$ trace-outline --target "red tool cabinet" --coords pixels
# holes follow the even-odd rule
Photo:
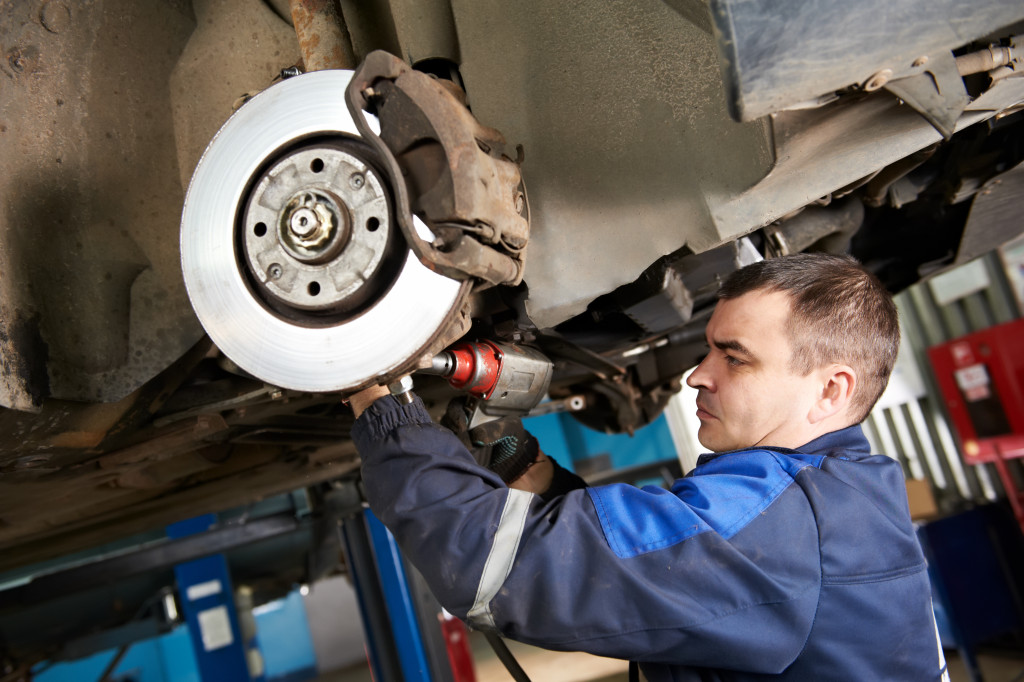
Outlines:
[[[969,464],[992,463],[996,466],[1018,521],[1024,532],[1024,497],[1007,465],[1007,460],[1024,457],[1024,318],[961,337],[929,349],[928,354],[960,443],[965,462]]]

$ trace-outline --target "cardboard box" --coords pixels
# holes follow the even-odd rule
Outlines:
[[[926,480],[918,480],[908,479],[906,485],[911,519],[917,521],[935,518],[939,512],[930,483]]]

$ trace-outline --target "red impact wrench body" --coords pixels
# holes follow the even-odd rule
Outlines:
[[[480,411],[492,417],[526,415],[546,394],[553,372],[553,363],[537,349],[486,340],[457,344],[433,357],[431,366],[420,371],[442,376],[455,388],[466,392],[482,401],[479,406]]]
[[[505,354],[498,345],[490,341],[483,340],[460,344],[440,353],[434,357],[430,372],[438,374],[447,379],[454,388],[465,391],[486,401],[491,397],[502,370]]]

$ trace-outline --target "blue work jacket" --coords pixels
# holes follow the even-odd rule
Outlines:
[[[693,680],[942,680],[945,666],[935,629],[925,562],[910,519],[901,467],[887,456],[872,456],[859,425],[828,434],[797,450],[761,448],[701,456],[695,470],[668,489],[617,484],[575,490],[546,502],[535,494],[507,488],[497,475],[480,466],[452,433],[434,424],[419,400],[403,406],[389,396],[378,400],[356,422],[351,433],[363,460],[362,469],[368,501],[445,608],[477,628],[494,628],[509,638],[547,648],[636,660],[650,682]]]

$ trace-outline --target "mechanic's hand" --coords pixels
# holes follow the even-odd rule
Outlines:
[[[536,492],[539,485],[545,488],[551,481],[551,463],[539,451],[536,439],[524,429],[521,420],[517,418],[504,418],[490,421],[469,430],[470,413],[466,398],[460,397],[451,400],[439,424],[453,432],[472,454],[477,463],[497,473],[508,486]]]
[[[551,486],[554,475],[554,468],[553,461],[542,452],[538,451],[538,455],[536,459],[526,470],[523,474],[508,484],[508,487],[541,495],[548,491]]]
[[[506,484],[518,479],[537,459],[539,451],[536,439],[525,430],[520,419],[511,417],[486,422],[469,430],[468,436],[473,454],[479,462],[499,475]]]
[[[349,397],[348,401],[352,408],[357,419],[370,405],[371,405],[378,399],[389,394],[390,392],[387,386],[378,385],[367,388]]]

